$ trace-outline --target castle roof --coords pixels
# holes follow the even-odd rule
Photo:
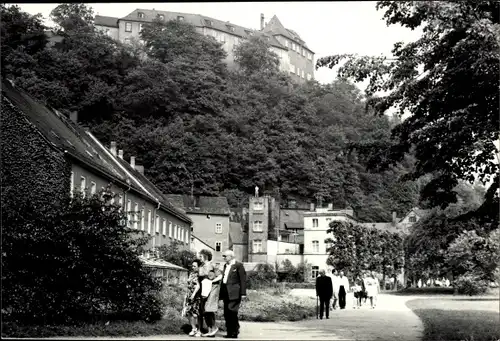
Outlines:
[[[104,26],[109,27],[118,28],[118,22],[119,18],[107,16],[104,16],[96,15],[94,19],[94,25]]]
[[[193,199],[189,195],[181,194],[166,194],[165,198],[175,206],[183,208],[187,213],[194,214],[202,214],[225,215],[230,216],[230,210],[228,202],[226,197],[195,196]]]

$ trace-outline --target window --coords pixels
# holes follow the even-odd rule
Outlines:
[[[159,20],[164,20],[165,18],[165,16],[163,14],[159,14],[158,17]]]
[[[312,266],[312,268],[311,275],[312,279],[316,279],[319,275],[319,266]]]
[[[291,73],[295,73],[295,66],[291,64],[290,65],[290,71]]]
[[[215,233],[220,234],[222,233],[222,223],[216,223]]]
[[[118,203],[120,207],[120,211],[123,211],[123,206],[124,202],[123,201],[124,199],[122,194],[120,194],[119,197]]]
[[[304,56],[306,56],[305,49],[302,49],[302,56],[306,57]]]
[[[308,52],[307,55],[308,55],[308,59],[311,60],[312,60],[313,55],[311,54],[313,53]]]
[[[215,250],[216,252],[220,252],[221,250],[221,242],[216,242],[215,245]]]
[[[289,43],[288,40],[285,39],[284,42],[285,47],[289,48],[287,47],[289,47]]]
[[[263,210],[263,203],[261,202],[255,202],[254,205],[254,210]]]
[[[295,50],[295,43],[291,42],[291,49],[294,50]]]
[[[143,28],[143,24],[141,22],[139,25],[139,32],[141,32]]]
[[[96,184],[95,182],[91,182],[91,189],[90,194],[92,195],[96,194]]]
[[[148,215],[147,226],[147,230],[150,235],[152,231],[151,230],[152,214],[151,210],[148,210]]]
[[[315,253],[319,253],[319,241],[315,240],[313,241],[312,242],[312,252]]]
[[[70,195],[71,199],[73,197],[74,185],[74,174],[75,173],[71,172],[70,183]]]
[[[137,203],[135,203],[134,208],[135,214],[134,225],[134,229],[138,229],[139,213],[139,208]]]
[[[204,19],[206,20],[204,20],[206,25],[208,26],[212,26],[212,21],[210,20]]]
[[[311,80],[312,77],[310,73],[307,73],[307,80]]]
[[[83,176],[81,176],[80,183],[80,190],[82,193],[83,198],[85,198],[86,184],[86,178]]]
[[[138,12],[138,18],[144,18],[144,13],[142,12]]]
[[[160,232],[160,218],[157,214],[156,216],[155,223],[155,232],[159,234]]]
[[[114,204],[115,200],[115,193],[113,192],[111,192],[111,198],[110,203],[113,204]]]
[[[127,219],[129,223],[130,226],[131,222],[131,200],[127,200],[127,205],[126,209]]]
[[[262,221],[254,221],[253,224],[253,231],[256,232],[262,232],[263,230]]]
[[[301,77],[300,76],[300,68],[298,67],[297,66],[296,71],[297,76]]]
[[[125,32],[132,32],[132,23],[130,22],[126,22],[125,25]]]
[[[260,240],[254,240],[253,243],[253,253],[261,253],[262,251],[262,241]]]
[[[332,243],[326,243],[325,246],[325,253],[328,253],[330,248],[332,247]]]
[[[413,223],[417,222],[417,217],[415,216],[410,216],[409,218],[409,222]]]
[[[326,222],[328,223],[331,222],[332,219],[330,218],[326,218]]]
[[[225,36],[225,34],[224,33],[220,33],[220,42],[225,42],[226,41]]]
[[[312,218],[313,228],[317,228],[319,226],[318,221],[317,217],[316,219],[315,217],[313,220]]]
[[[305,74],[304,70],[301,70],[301,74],[302,78],[305,78]]]
[[[189,233],[187,229],[184,229],[184,241],[187,245],[188,243],[189,237]]]
[[[145,229],[145,213],[144,206],[141,211],[141,230],[144,231]]]
[[[169,237],[171,238],[173,237],[172,233],[173,235],[173,230],[172,232],[173,227],[172,222],[169,222]]]
[[[184,17],[182,16],[177,16],[177,20],[182,21],[184,20]]]

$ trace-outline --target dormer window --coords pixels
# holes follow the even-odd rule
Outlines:
[[[213,24],[211,20],[208,20],[206,19],[204,20],[206,25],[208,26],[212,26],[212,24]]]
[[[236,29],[232,26],[228,25],[226,25],[228,29],[230,32],[234,32],[235,30]]]
[[[139,18],[143,19],[145,16],[143,12],[138,12],[138,18]]]
[[[177,16],[177,20],[180,21],[184,21],[184,17],[182,16]]]
[[[159,20],[164,20],[165,18],[165,16],[163,14],[159,14],[158,17]]]

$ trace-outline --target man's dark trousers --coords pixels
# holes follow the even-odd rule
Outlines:
[[[326,318],[329,318],[329,312],[330,298],[321,297],[320,295],[319,299],[320,303],[320,318],[322,319],[325,311]]]
[[[224,316],[226,323],[227,335],[238,336],[240,327],[238,319],[238,312],[241,301],[241,299],[235,300],[229,300],[228,295],[227,288],[225,284],[221,284],[221,296],[223,300],[224,308]]]
[[[343,285],[341,285],[339,289],[339,305],[340,309],[345,309],[346,303],[346,293],[345,289]]]

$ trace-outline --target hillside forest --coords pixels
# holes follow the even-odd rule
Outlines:
[[[278,196],[285,202],[290,199],[330,202],[337,208],[352,207],[361,221],[389,221],[394,210],[400,215],[417,205],[426,206],[419,200],[421,188],[432,179],[432,174],[404,181],[402,177],[414,168],[415,158],[410,149],[399,162],[380,170],[366,167],[372,159],[361,147],[390,145],[392,129],[401,122],[396,116],[376,115],[375,110],[367,106],[367,97],[353,82],[340,78],[325,85],[312,80],[300,85],[294,83],[288,74],[279,71],[279,60],[264,40],[254,37],[243,42],[235,49],[235,64],[225,64],[226,53],[215,39],[197,33],[194,27],[184,22],[155,22],[144,26],[140,40],[126,45],[111,39],[94,28],[92,9],[82,4],[63,4],[52,12],[51,18],[57,25],[53,30],[63,40],[55,41],[49,40],[41,17],[22,12],[19,7],[1,5],[2,36],[1,45],[2,74],[46,104],[66,114],[77,111],[80,123],[86,126],[105,144],[115,141],[127,160],[133,155],[144,168],[146,176],[165,193],[190,193],[192,189],[195,195],[225,195],[232,206],[241,206],[257,184],[262,192]],[[459,184],[464,200],[473,196],[478,201],[484,192],[483,186]]]

